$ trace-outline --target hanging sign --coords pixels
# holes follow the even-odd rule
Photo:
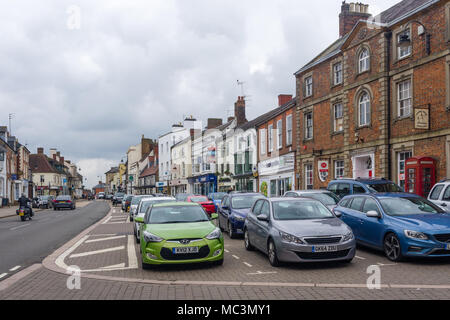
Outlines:
[[[319,179],[323,182],[325,182],[327,180],[329,173],[329,162],[326,160],[320,160],[318,161],[318,165]]]

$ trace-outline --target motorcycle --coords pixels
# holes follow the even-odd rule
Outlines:
[[[32,216],[34,215],[32,212],[30,207],[25,207],[21,206],[22,207],[18,207],[20,208],[16,210],[16,214],[20,217],[21,221],[26,221],[27,217],[30,220],[32,220]]]

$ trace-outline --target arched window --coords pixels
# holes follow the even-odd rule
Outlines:
[[[358,101],[359,105],[358,107],[359,115],[359,126],[363,126],[371,124],[370,123],[370,107],[371,109],[370,102],[370,97],[368,93],[364,91],[360,96]]]
[[[359,73],[365,72],[365,71],[369,70],[370,62],[370,56],[369,51],[367,48],[363,48],[359,55]]]

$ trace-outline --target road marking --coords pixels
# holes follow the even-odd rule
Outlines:
[[[20,266],[16,266],[10,269],[11,270],[8,270],[12,272],[17,270],[22,266],[18,265]]]
[[[388,264],[378,263],[379,266],[393,266],[398,265],[396,263],[392,264]]]
[[[86,243],[89,243],[103,241],[119,239],[127,237],[124,235],[121,236],[116,236],[104,238],[88,240],[84,242]]]
[[[101,223],[104,224],[105,224],[113,217],[112,216],[108,217],[104,222]]]
[[[125,246],[118,246],[120,247],[116,247],[105,249],[99,250],[87,252],[75,254],[73,254],[68,258],[74,258],[87,256],[104,253],[116,251],[123,250],[125,249]]]
[[[235,255],[231,255],[236,259],[241,259],[237,256]]]
[[[252,265],[246,262],[244,262],[245,265],[249,267],[252,267]]]
[[[10,229],[11,231],[16,230],[20,228],[22,228],[30,225],[30,223],[16,227]]]
[[[89,234],[90,237],[101,236],[115,236],[118,234],[114,233],[116,234]]]
[[[6,276],[8,274],[6,273],[2,273],[4,274],[0,274],[0,279]]]
[[[362,260],[366,260],[366,258],[357,256],[355,254],[355,258]]]
[[[271,274],[275,274],[278,272],[266,272],[258,271],[255,273],[247,273],[247,275],[260,275]]]
[[[134,241],[134,236],[130,235],[128,235],[128,249],[127,247],[128,255],[128,260],[129,268],[137,268],[138,266],[138,262],[135,250]]]
[[[229,250],[225,249],[223,250],[227,253],[231,252]]]
[[[123,268],[125,267],[125,263],[120,263],[122,264],[118,264],[109,266],[102,267],[102,269],[110,269],[119,268]]]

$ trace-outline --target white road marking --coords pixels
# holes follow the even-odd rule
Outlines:
[[[104,222],[101,223],[104,224],[105,224],[113,217],[112,216],[108,217]]]
[[[122,264],[118,264],[109,266],[102,267],[102,269],[108,269],[119,268],[123,268],[125,267],[125,263],[120,263]]]
[[[134,236],[130,235],[128,235],[128,249],[127,247],[128,255],[128,262],[129,268],[138,268],[138,262],[135,250],[134,243]]]
[[[16,266],[10,269],[11,270],[8,270],[12,272],[17,270],[22,266],[18,265],[20,266]]]
[[[125,221],[121,221],[123,222],[109,222],[105,224],[123,224],[127,222]]]
[[[355,258],[362,260],[366,260],[366,258],[358,256],[355,255]]]
[[[252,267],[252,265],[246,262],[244,262],[245,265],[249,267]]]
[[[15,227],[10,229],[11,231],[16,230],[20,228],[21,228],[31,225],[29,222],[28,224],[17,226],[19,227]]]
[[[255,273],[247,273],[247,275],[260,275],[271,274],[275,274],[278,272],[266,272],[258,271]]]
[[[120,247],[116,247],[105,249],[93,251],[80,253],[76,254],[72,254],[69,258],[74,258],[87,256],[104,253],[116,251],[123,250],[125,249],[125,246],[118,246]]]
[[[230,252],[230,251],[226,249],[223,250],[228,253]]]
[[[235,255],[231,255],[236,259],[241,259],[237,256]]]
[[[396,263],[392,264],[388,264],[378,263],[379,266],[393,266],[398,265]]]
[[[100,236],[115,236],[118,234],[90,234],[89,236],[91,237]]]
[[[2,273],[4,274],[0,274],[0,279],[6,276],[8,274],[6,273]]]
[[[119,239],[127,237],[124,235],[121,236],[116,236],[104,238],[88,240],[84,242],[86,243],[89,243],[103,241]]]
[[[82,244],[85,240],[89,238],[89,236],[87,235],[85,236],[79,240],[71,247],[62,254],[55,260],[55,264],[61,268],[65,269],[66,271],[68,268],[68,267],[64,262],[65,258],[72,252]]]

